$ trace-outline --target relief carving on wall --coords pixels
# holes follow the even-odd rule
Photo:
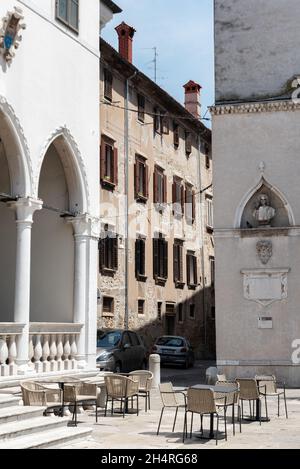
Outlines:
[[[285,300],[288,296],[288,273],[290,269],[264,269],[244,270],[241,272],[244,278],[244,298],[250,301],[253,301],[265,307],[270,305],[275,302]]]
[[[270,224],[271,220],[275,217],[276,211],[274,208],[269,205],[269,197],[265,194],[260,194],[257,199],[253,213],[253,215],[254,219],[258,221],[259,226],[270,226]]]
[[[22,21],[24,18],[21,8],[15,7],[13,12],[8,12],[1,22],[3,22],[2,27],[0,30],[0,53],[3,55],[6,62],[10,63],[15,55],[14,50],[18,48],[22,38],[19,31],[26,29],[26,25]]]
[[[256,248],[257,253],[259,258],[262,263],[262,264],[267,265],[269,261],[273,254],[273,251],[272,242],[268,240],[262,240],[257,243]]]

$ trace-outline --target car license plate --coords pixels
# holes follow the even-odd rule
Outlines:
[[[175,350],[170,349],[166,349],[161,352],[166,355],[174,354],[175,352]]]

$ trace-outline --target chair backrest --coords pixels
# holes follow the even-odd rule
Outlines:
[[[201,414],[207,414],[216,412],[215,395],[214,391],[211,389],[203,389],[189,388],[187,392],[187,410],[193,412]]]
[[[228,389],[229,392],[223,393],[215,392],[215,396],[216,400],[221,400],[223,404],[230,405],[238,403],[240,389],[238,383],[227,381],[217,381],[216,384]],[[226,397],[226,402],[225,400]]]
[[[162,402],[165,407],[175,407],[179,406],[179,402],[178,402],[176,394],[174,391],[173,386],[171,382],[167,383],[163,383],[159,385],[160,394]]]
[[[153,378],[153,374],[151,371],[145,370],[137,370],[130,373],[129,372],[129,376],[133,379],[137,378],[139,383],[139,387],[145,389],[146,391],[150,391],[152,384]]]
[[[273,375],[256,375],[255,378],[260,388],[260,392],[268,394],[273,394],[277,392],[276,377]]]
[[[259,398],[259,392],[257,384],[257,381],[253,378],[237,378],[236,381],[239,384],[240,388],[240,398],[246,400],[255,400]]]
[[[224,374],[217,374],[217,382],[226,382],[227,380],[226,375]]]
[[[119,398],[124,398],[132,396],[138,392],[139,383],[125,376],[113,374],[114,375],[109,375],[104,377],[107,392],[108,396],[116,399]]]
[[[46,398],[46,391],[42,389],[43,387],[32,381],[29,381],[25,382],[21,382],[22,399],[23,401],[24,406],[42,406],[47,405]]]
[[[206,384],[210,385],[214,385],[217,380],[217,377],[218,371],[216,367],[210,367],[206,369]]]

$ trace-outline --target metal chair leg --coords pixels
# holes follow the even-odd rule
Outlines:
[[[175,429],[176,422],[177,418],[178,411],[178,407],[176,407],[175,417],[174,420],[172,432],[174,433]]]
[[[287,409],[286,394],[284,389],[284,399],[285,409],[286,417],[288,420],[288,413]]]
[[[267,422],[268,420],[268,414],[267,401],[267,397],[265,394],[265,402],[266,416]]]
[[[139,395],[138,394],[136,395],[137,401],[137,416],[139,416]]]
[[[161,411],[161,413],[158,427],[157,431],[157,435],[159,435],[160,428],[163,414],[164,410],[165,407],[163,407]]]
[[[227,442],[227,408],[225,405],[224,410],[224,415],[225,431],[225,439]]]
[[[108,396],[106,396],[105,412],[104,414],[105,418],[107,416],[107,412],[108,400]]]
[[[233,403],[232,408],[232,416],[233,432],[234,437],[235,435],[235,406]]]
[[[201,429],[200,430],[203,437],[203,416],[201,413]]]
[[[97,402],[97,398],[95,401],[96,415],[96,423],[98,423],[98,411]]]
[[[150,403],[151,403],[150,400],[150,391],[148,391],[148,409],[151,410]]]
[[[216,438],[216,445],[218,445],[219,428],[219,415],[217,414],[216,413],[217,417],[217,423]]]
[[[238,405],[238,416],[240,429],[240,433],[242,433],[242,422],[241,407],[239,403]]]
[[[278,418],[280,415],[280,395],[278,395]]]
[[[183,444],[185,440],[185,437],[187,437],[187,411],[185,411],[184,420],[183,435]]]
[[[190,434],[190,438],[192,438],[192,434],[193,424],[193,418],[194,414],[192,411],[191,415],[191,419]]]

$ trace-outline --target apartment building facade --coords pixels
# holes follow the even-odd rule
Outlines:
[[[101,105],[100,195],[101,205],[100,211],[101,237],[99,244],[98,313],[98,329],[127,328],[139,331],[143,336],[147,344],[151,345],[157,336],[165,334],[185,335],[195,347],[198,356],[214,355],[214,247],[213,242],[211,132],[200,122],[200,85],[191,81],[184,86],[185,108],[133,65],[133,44],[135,29],[123,23],[116,28],[119,39],[119,52],[101,39],[100,95]]]

